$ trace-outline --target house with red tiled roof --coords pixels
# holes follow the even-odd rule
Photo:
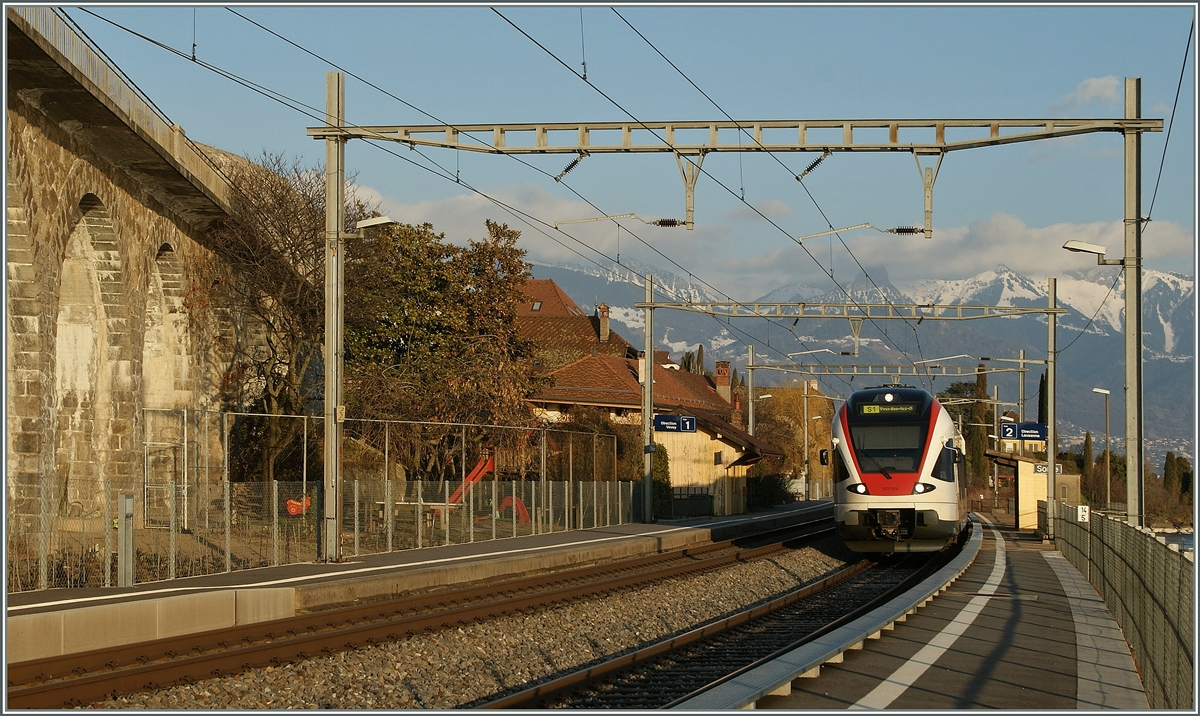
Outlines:
[[[517,324],[520,335],[534,344],[532,361],[536,374],[545,375],[587,356],[596,355],[634,358],[638,353],[625,339],[610,329],[608,306],[603,304],[597,307],[595,315],[587,315],[554,281],[547,279],[529,279],[521,289],[528,300],[517,305]]]
[[[615,422],[641,424],[642,392],[640,377],[644,355],[609,327],[609,307],[601,303],[590,317],[552,280],[529,280],[521,290],[529,300],[518,306],[517,323],[522,336],[532,341],[535,371],[551,380],[529,400],[546,422],[562,420],[573,406],[588,406],[606,411]],[[713,497],[713,512],[719,516],[745,512],[746,468],[765,457],[783,453],[740,428],[740,411],[731,403],[729,363],[718,362],[714,378],[681,370],[666,351],[654,351],[654,412],[695,416],[697,429],[694,433],[656,432],[655,441],[667,447],[672,485],[679,492],[706,492]]]
[[[722,396],[712,378],[682,370],[667,358],[666,352],[655,351],[654,404],[656,414],[688,415],[696,418],[696,432],[657,432],[654,440],[665,446],[670,463],[671,483],[677,492],[705,492],[712,496],[714,515],[738,514],[745,511],[745,480],[748,467],[766,456],[782,454],[779,450],[749,434],[734,422],[736,410]],[[551,382],[530,399],[544,419],[551,421],[561,420],[573,406],[584,405],[607,411],[613,420],[640,425],[642,403],[641,360],[591,354],[550,373]],[[721,363],[717,380],[728,380],[728,365]]]

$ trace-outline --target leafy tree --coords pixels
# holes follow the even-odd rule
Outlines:
[[[429,225],[392,225],[368,232],[348,244],[346,271],[345,352],[348,409],[361,418],[406,418],[433,421],[503,424],[529,423],[532,418],[526,400],[537,388],[530,362],[522,360],[531,348],[517,333],[516,304],[523,299],[519,287],[531,276],[523,252],[514,245],[520,232],[488,220],[486,237],[462,247],[448,243]]]
[[[971,423],[965,436],[967,443],[967,453],[969,473],[976,485],[987,485],[989,465],[986,457],[988,426],[992,424],[992,409],[986,401],[988,397],[987,382],[987,374],[983,372],[984,366],[980,364],[977,373],[973,396],[976,400],[971,411]]]
[[[1168,492],[1179,494],[1179,489],[1180,477],[1175,455],[1172,451],[1168,451],[1164,461],[1162,476],[1164,487]]]
[[[670,518],[672,511],[673,492],[671,482],[669,466],[669,457],[666,445],[655,443],[656,448],[652,456],[652,467],[651,471],[653,495],[653,506],[652,515],[656,518]]]
[[[946,389],[938,393],[936,397],[943,405],[955,423],[965,433],[968,423],[973,422],[970,418],[970,414],[973,404],[970,400],[974,398],[976,390],[974,381],[963,381],[950,384]]]
[[[1045,372],[1040,376],[1038,392],[1038,413],[1037,422],[1044,425],[1048,423],[1048,397],[1047,376]]]
[[[696,357],[696,364],[694,372],[702,375],[706,373],[703,344],[699,344],[697,348]]]
[[[1085,431],[1085,437],[1082,449],[1081,476],[1085,481],[1090,480],[1094,472],[1093,442],[1090,431]]]

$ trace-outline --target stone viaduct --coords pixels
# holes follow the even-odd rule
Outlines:
[[[227,361],[217,336],[231,334],[229,314],[196,297],[212,297],[214,254],[204,240],[210,228],[227,216],[230,187],[215,164],[179,128],[164,121],[51,7],[7,8],[6,286],[5,309],[7,514],[11,549],[13,534],[47,529],[49,520],[96,515],[105,496],[97,489],[102,479],[133,488],[142,483],[147,408],[218,408],[216,387]]]

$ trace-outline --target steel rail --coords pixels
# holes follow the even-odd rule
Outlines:
[[[565,675],[544,683],[477,704],[477,708],[502,709],[568,706],[595,707],[595,703],[573,703],[581,699],[590,698],[604,706],[619,708],[651,708],[653,704],[630,702],[626,694],[606,703],[604,692],[625,675],[642,667],[649,668],[633,678],[646,678],[646,693],[661,691],[649,683],[654,663],[674,659],[685,647],[749,629],[761,630],[763,617],[769,618],[786,609],[802,607],[801,603],[860,575],[874,564],[864,561],[827,578],[761,605],[670,639]],[[949,559],[948,555],[930,562],[866,603],[842,612],[834,619],[824,622],[765,657],[742,648],[735,645],[713,646],[696,644],[707,654],[725,656],[721,651],[729,649],[728,661],[739,664],[726,673],[737,675],[779,654],[789,653],[801,645],[817,640],[894,599],[897,593],[906,590]],[[676,671],[668,667],[656,679],[678,685],[697,677],[701,670],[690,662]],[[731,678],[727,676],[711,682],[702,679],[696,688],[661,707],[671,708]],[[595,686],[588,696],[588,685]]]
[[[871,562],[863,560],[826,578],[764,604],[625,655],[621,655],[585,669],[570,673],[550,681],[484,703],[478,708],[497,709],[531,708],[548,698],[656,658],[671,651],[728,630],[812,595],[858,574],[872,566]]]

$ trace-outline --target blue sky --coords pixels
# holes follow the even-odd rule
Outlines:
[[[1147,267],[1195,275],[1195,56],[1185,45],[1195,6],[761,6],[757,7],[621,6],[617,10],[721,107],[714,107],[607,6],[583,6],[563,6],[496,6],[504,15],[575,71],[586,58],[588,80],[640,120],[717,120],[798,119],[1120,117],[1124,77],[1142,77],[1143,117],[1169,119],[1182,67],[1184,80],[1144,247]],[[358,125],[629,120],[629,116],[485,6],[234,6],[237,11],[428,113],[423,114],[350,77],[347,83],[347,118]],[[1091,241],[1121,254],[1122,154],[1119,134],[1096,135],[950,153],[942,164],[934,193],[934,240],[859,232],[842,235],[860,262],[885,267],[894,282],[967,277],[1001,263],[1037,278],[1095,265],[1058,247],[1067,239]],[[739,300],[751,300],[788,281],[833,287],[824,273],[831,265],[839,280],[857,273],[850,255],[836,238],[805,241],[811,256],[789,238],[865,222],[882,227],[923,223],[923,194],[911,154],[834,154],[804,181],[810,195],[793,178],[815,154],[730,155],[709,156],[696,189],[696,230],[623,225],[688,271]],[[66,11],[190,138],[242,155],[280,151],[314,164],[323,159],[323,145],[304,134],[318,122],[99,20],[79,7]],[[219,6],[89,6],[89,10],[190,54],[194,40],[198,58],[315,107],[323,108],[326,65]],[[386,214],[408,222],[429,221],[455,241],[479,236],[488,217],[523,230],[522,244],[534,259],[588,263],[481,196],[363,142],[350,142],[346,160],[365,196],[377,198]],[[684,192],[676,164],[669,154],[589,157],[564,182],[607,214],[683,218]],[[478,189],[549,223],[598,215],[568,188],[508,157],[386,146],[420,165],[435,161]],[[1166,140],[1166,132],[1143,135],[1143,213],[1149,211]],[[615,257],[619,232],[609,221],[563,228],[582,242]],[[619,254],[681,272],[622,230]],[[554,176],[571,157],[557,154],[529,161]],[[784,231],[757,217],[740,198],[772,218]],[[607,260],[559,237],[595,261]]]

